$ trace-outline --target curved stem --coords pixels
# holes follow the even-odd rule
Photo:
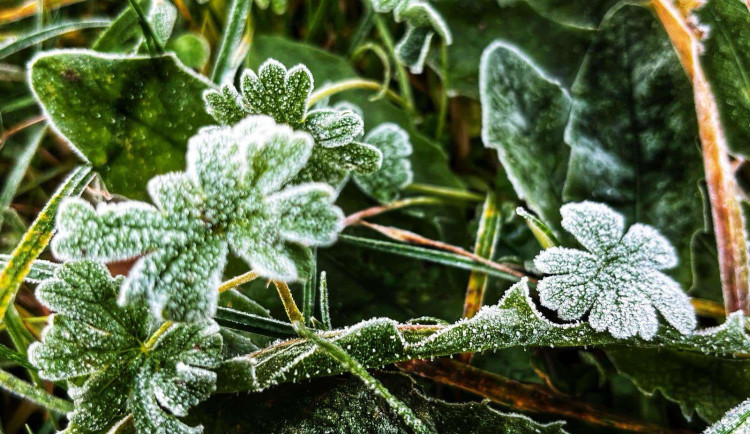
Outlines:
[[[400,63],[396,57],[393,40],[385,24],[378,14],[376,12],[372,17],[379,35],[383,42],[390,56],[395,60],[396,73],[401,95],[407,102],[406,108],[412,110],[414,106],[414,98],[409,81],[409,77],[404,66]]]
[[[141,351],[145,353],[151,350],[156,343],[160,336],[162,336],[165,332],[171,328],[174,323],[171,321],[165,321],[161,326],[149,339],[146,343],[142,345]]]
[[[250,271],[240,275],[232,278],[222,283],[218,288],[218,292],[221,293],[225,292],[245,283],[251,282],[260,276],[255,271]]]
[[[345,227],[357,223],[361,220],[394,210],[417,205],[433,205],[446,204],[447,202],[439,198],[424,196],[417,196],[394,201],[389,203],[365,209],[352,214],[346,217],[345,222]]]
[[[316,103],[325,98],[344,91],[356,89],[365,89],[382,91],[382,83],[372,80],[355,78],[357,79],[353,79],[343,80],[322,88],[314,92],[311,96],[308,102],[308,107],[312,106]],[[390,89],[385,89],[385,95],[401,106],[408,108],[408,102]]]

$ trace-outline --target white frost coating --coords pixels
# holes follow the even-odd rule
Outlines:
[[[96,210],[80,198],[63,202],[58,215],[58,234],[51,244],[56,257],[67,259],[89,258],[107,262],[140,257],[124,283],[119,300],[125,304],[146,300],[155,316],[175,321],[196,321],[215,313],[217,301],[216,289],[220,282],[229,247],[265,277],[289,281],[298,279],[297,265],[309,252],[306,247],[332,244],[343,227],[343,212],[333,204],[336,194],[329,186],[322,184],[304,184],[283,189],[303,167],[311,155],[313,143],[310,135],[275,123],[269,116],[249,116],[232,127],[205,127],[188,141],[187,171],[157,176],[148,183],[148,191],[157,207],[140,202],[100,205]]]
[[[634,224],[624,236],[624,218],[605,205],[591,202],[566,204],[561,210],[563,227],[574,236],[589,252],[568,248],[554,247],[540,253],[534,260],[535,266],[542,272],[549,275],[539,282],[538,287],[542,304],[556,311],[563,320],[580,320],[588,311],[590,326],[599,331],[608,330],[616,338],[628,338],[637,334],[647,340],[656,335],[659,325],[656,310],[681,333],[688,334],[697,326],[693,308],[687,296],[673,279],[660,271],[677,265],[676,253],[668,241],[652,227],[640,224]]]
[[[750,433],[750,398],[730,410],[717,422],[706,429],[703,434],[746,434]]]
[[[369,132],[365,138],[364,142],[378,149],[382,154],[382,162],[379,169],[371,173],[355,173],[353,177],[354,181],[363,192],[381,202],[389,202],[398,198],[401,190],[411,183],[413,179],[413,173],[409,157],[414,151],[407,132],[397,125],[392,123],[384,123]]]

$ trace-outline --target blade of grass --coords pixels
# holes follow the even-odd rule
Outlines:
[[[34,221],[24,236],[21,242],[12,253],[11,257],[0,274],[0,322],[4,317],[6,312],[22,282],[31,270],[33,263],[47,246],[54,232],[54,222],[58,207],[66,197],[79,195],[83,190],[90,180],[91,166],[81,166],[75,170],[63,183]]]
[[[234,52],[240,44],[245,30],[245,25],[248,19],[252,2],[251,0],[233,0],[226,20],[225,29],[211,76],[211,80],[216,83],[221,83],[232,80],[234,73],[234,62],[232,61]]]
[[[59,264],[49,261],[37,259],[32,264],[31,268],[23,280],[34,283],[38,283],[46,279],[52,278],[56,269],[58,268]],[[4,268],[11,260],[12,256],[7,254],[0,254],[0,267]]]
[[[12,167],[4,181],[4,185],[0,193],[0,228],[2,227],[3,221],[3,213],[10,205],[15,195],[23,177],[39,145],[42,141],[48,128],[46,127],[38,127],[31,134],[31,138],[17,158],[14,162]]]
[[[10,7],[0,10],[0,23],[5,24],[32,16],[38,12],[38,0],[27,0],[16,6]],[[48,11],[55,9],[82,2],[85,0],[44,0],[44,9]]]
[[[84,19],[86,20],[64,22],[51,25],[41,29],[21,36],[15,41],[0,48],[0,59],[8,56],[22,50],[33,46],[39,43],[72,31],[95,28],[105,28],[112,22],[106,19]]]
[[[507,281],[516,282],[520,280],[518,276],[499,270],[457,254],[415,246],[343,234],[339,236],[340,241],[350,244],[356,245],[388,253],[445,265],[466,270],[476,270]]]
[[[33,365],[30,364],[25,356],[18,352],[4,345],[0,344],[0,361],[3,361],[15,363],[25,368],[29,369],[33,369]]]
[[[328,291],[327,279],[325,271],[322,271],[320,277],[320,299],[320,303],[321,321],[327,331],[332,329],[330,314],[330,310]]]
[[[32,402],[42,407],[60,414],[64,414],[73,411],[73,404],[66,400],[54,396],[45,391],[30,384],[16,377],[5,371],[0,370],[0,388],[4,389],[14,395]]]
[[[289,323],[248,313],[225,307],[218,307],[214,320],[220,325],[224,327],[273,337],[286,338],[297,335],[293,328]]]
[[[308,276],[303,285],[303,297],[302,302],[303,314],[305,318],[306,324],[310,325],[312,322],[312,318],[314,314],[314,310],[317,292],[317,249],[313,248],[312,251],[312,261]]]

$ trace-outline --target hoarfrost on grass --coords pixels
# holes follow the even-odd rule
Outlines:
[[[290,127],[277,124],[268,116],[250,116],[232,127],[206,127],[188,141],[187,171],[157,176],[149,182],[148,189],[155,206],[140,202],[100,205],[97,210],[83,200],[69,200],[62,205],[58,217],[59,232],[52,245],[55,256],[67,260],[85,258],[108,262],[133,258],[139,258],[126,280],[119,298],[124,304],[147,300],[155,316],[175,321],[197,321],[214,314],[217,303],[217,292],[229,248],[247,262],[253,270],[268,278],[290,281],[298,279],[310,256],[309,247],[332,244],[343,226],[343,212],[333,204],[335,192],[330,186],[319,183],[308,183],[284,188],[311,157],[312,140],[306,132],[292,132]]]
[[[596,331],[607,330],[618,339],[638,335],[647,340],[656,335],[659,325],[657,311],[674,327],[683,334],[690,333],[696,326],[695,314],[689,299],[676,282],[661,271],[676,266],[677,258],[674,249],[666,239],[649,225],[635,224],[624,234],[624,217],[603,204],[588,202],[565,204],[561,210],[563,228],[574,236],[587,251],[555,246],[542,252],[533,260],[536,268],[548,275],[539,282],[538,289],[542,304],[555,311],[563,320],[577,320],[589,312],[589,322]]]

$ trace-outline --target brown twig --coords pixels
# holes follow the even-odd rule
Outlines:
[[[701,68],[699,55],[700,45],[699,37],[687,23],[685,19],[669,0],[651,0],[656,12],[669,36],[692,83],[707,184],[716,238],[725,309],[727,314],[741,309],[745,315],[750,314],[750,304],[748,304],[748,281],[747,252],[743,220],[737,197],[738,188],[730,164],[725,137],[721,126],[717,104],[711,90],[710,85]]]
[[[662,434],[692,433],[692,431],[671,429],[634,419],[630,417],[612,412],[608,409],[554,392],[545,386],[508,379],[454,360],[442,358],[434,361],[413,360],[396,364],[400,369],[432,380],[442,384],[446,384],[477,395],[497,403],[517,410],[552,414],[584,421],[596,425],[610,427],[635,432]]]
[[[495,262],[479,256],[460,247],[427,238],[412,232],[396,228],[384,226],[363,221],[358,223],[377,231],[386,236],[395,240],[409,243],[427,246],[464,256],[489,267],[520,278],[529,277],[529,281],[536,283],[536,279],[530,277],[523,272],[507,265]]]
[[[389,203],[369,208],[354,213],[346,217],[345,222],[345,226],[349,226],[355,224],[364,219],[375,216],[380,214],[410,206],[419,205],[446,204],[444,200],[438,198],[423,196],[417,196],[394,201]]]
[[[4,131],[0,137],[0,150],[8,139],[19,132],[33,125],[43,121],[46,117],[44,115],[40,115],[25,120],[11,127]]]

